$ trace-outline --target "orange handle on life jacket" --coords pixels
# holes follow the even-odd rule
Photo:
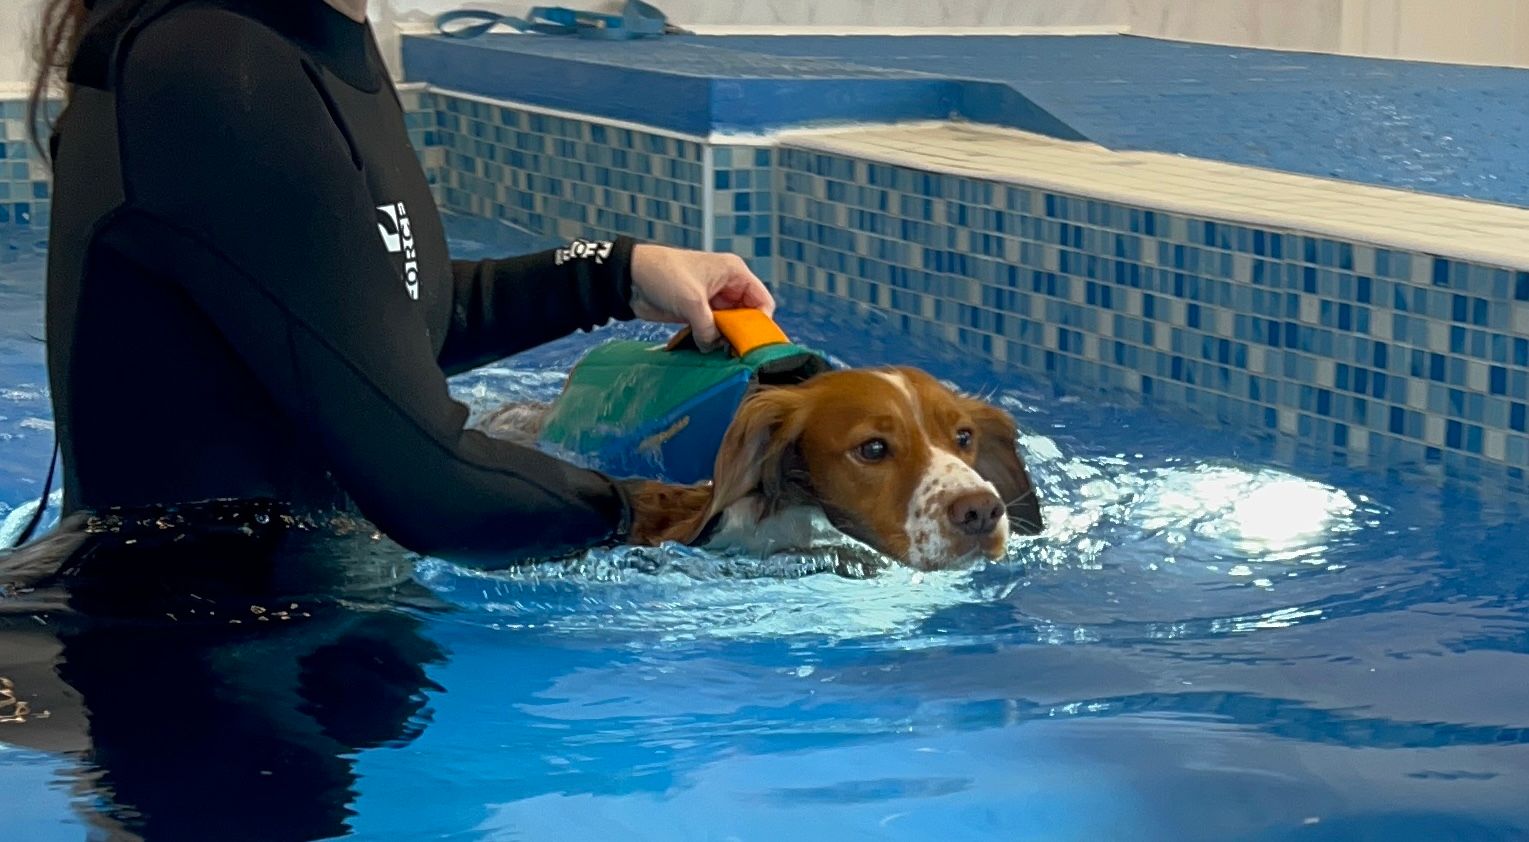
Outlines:
[[[742,308],[714,311],[714,320],[720,332],[739,356],[744,356],[758,348],[770,345],[789,343],[789,339],[781,328],[761,310],[753,308]]]
[[[731,347],[734,354],[741,357],[759,348],[789,342],[787,335],[772,319],[761,310],[754,308],[739,308],[713,311],[714,321],[723,337]],[[686,326],[667,345],[671,351],[689,339],[691,331]]]

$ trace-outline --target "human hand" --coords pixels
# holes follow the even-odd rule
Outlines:
[[[703,349],[713,348],[721,338],[713,318],[713,309],[758,308],[772,317],[776,306],[773,297],[761,281],[751,272],[742,258],[734,254],[701,252],[640,243],[634,248],[631,259],[632,289],[631,307],[636,316],[647,321],[688,324],[697,343]]]

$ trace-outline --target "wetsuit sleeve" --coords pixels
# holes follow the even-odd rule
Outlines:
[[[611,320],[632,320],[630,263],[634,241],[623,237],[609,243],[578,240],[560,248],[502,260],[454,261],[452,265],[453,287],[452,319],[438,362],[449,375],[503,358],[581,330],[589,331]]]
[[[464,428],[468,410],[451,397],[424,320],[405,291],[375,231],[374,211],[358,155],[310,75],[317,74],[275,33],[226,13],[188,9],[146,27],[119,68],[118,117],[127,201],[97,236],[109,259],[131,260],[176,287],[215,325],[368,518],[397,542],[418,552],[484,566],[575,551],[620,539],[629,517],[625,494],[610,478]]]

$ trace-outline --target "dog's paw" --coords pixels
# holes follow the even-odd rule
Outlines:
[[[491,437],[529,446],[534,444],[541,433],[550,405],[539,403],[515,403],[502,406],[485,414],[471,426]]]

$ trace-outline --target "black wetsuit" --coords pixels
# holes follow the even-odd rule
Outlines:
[[[213,500],[264,500],[297,507],[353,506],[397,542],[415,551],[472,563],[500,563],[620,541],[630,511],[619,482],[464,428],[468,410],[449,396],[446,376],[613,319],[629,319],[631,241],[589,243],[505,261],[452,262],[431,192],[406,133],[404,116],[368,27],[350,20],[319,0],[99,0],[70,75],[74,93],[53,134],[55,186],[47,301],[49,361],[68,511],[147,507]],[[131,24],[107,21],[132,6]]]

